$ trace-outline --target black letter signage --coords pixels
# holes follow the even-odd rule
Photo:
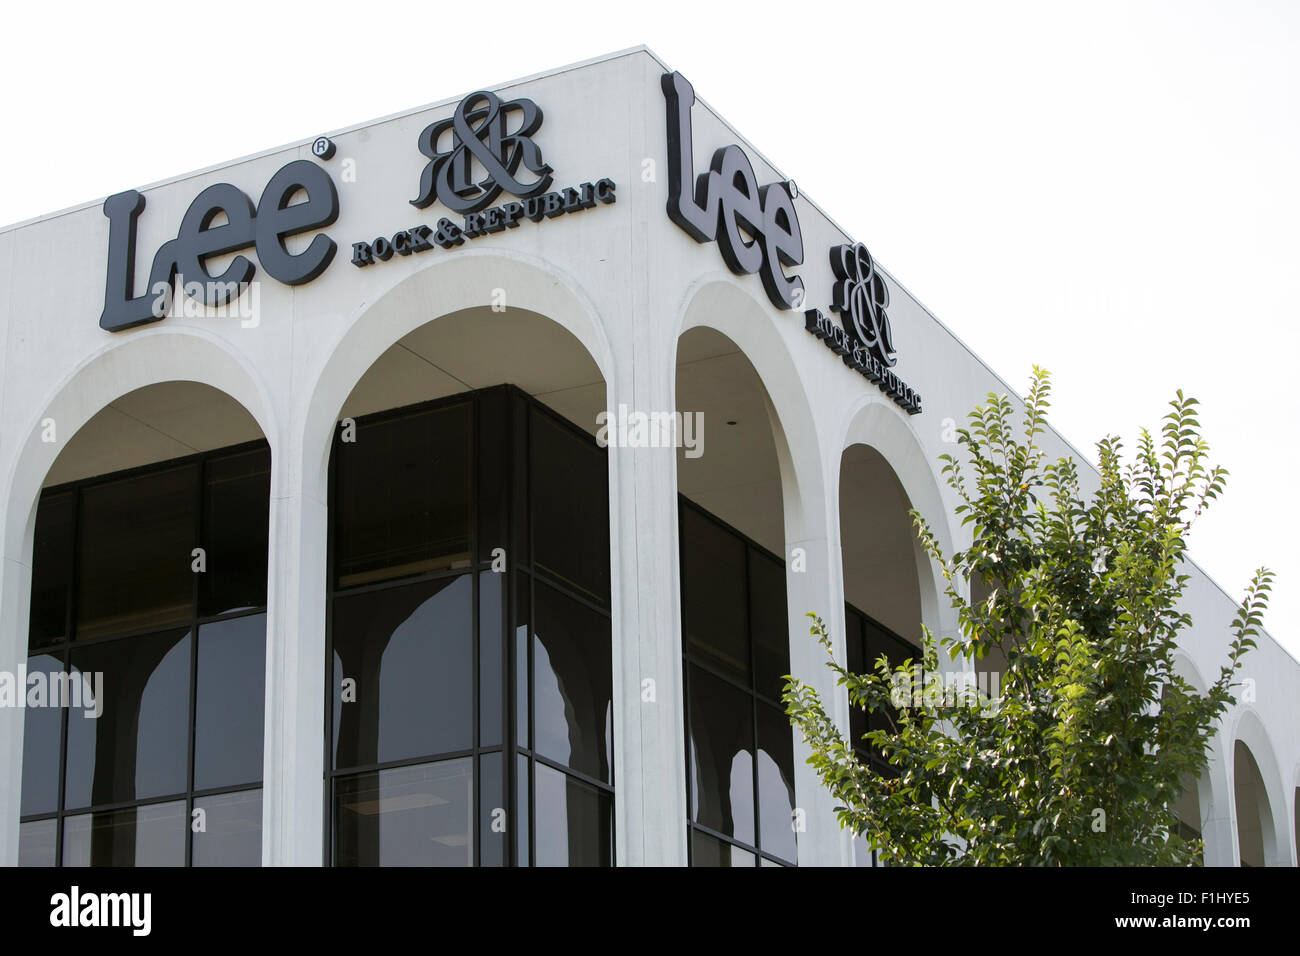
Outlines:
[[[758,186],[754,170],[743,150],[735,143],[714,151],[709,172],[694,176],[691,110],[695,97],[691,84],[676,72],[663,75],[661,84],[667,103],[667,130],[669,183],[668,216],[699,243],[718,241],[722,256],[732,272],[739,275],[759,273],[771,303],[782,310],[802,306],[804,284],[798,276],[787,276],[782,267],[802,265],[804,253],[801,232],[790,193],[784,184]]]
[[[436,200],[459,214],[477,212],[491,205],[504,189],[520,199],[544,193],[552,182],[551,167],[543,162],[540,149],[530,138],[541,126],[543,113],[530,99],[519,99],[503,102],[492,92],[480,91],[463,98],[452,117],[432,123],[423,130],[418,139],[418,148],[430,161],[422,172],[419,196],[410,202],[418,208],[426,208]],[[528,184],[522,183],[515,176],[521,163],[539,178]],[[486,177],[476,183],[470,179],[473,159],[486,171]],[[507,131],[507,120],[511,113],[520,113],[519,126],[514,132]],[[450,130],[451,140],[448,150],[439,150],[439,140]]]
[[[860,242],[833,247],[830,252],[831,267],[837,280],[834,286],[832,309],[840,313],[841,323],[847,333],[854,335],[860,344],[874,353],[884,366],[893,367],[897,362],[888,315],[889,293],[883,277],[877,271],[873,260],[864,244]]]
[[[295,160],[277,171],[265,188],[255,212],[250,199],[233,185],[222,183],[207,187],[193,200],[182,219],[176,238],[164,243],[157,251],[151,267],[148,292],[136,297],[134,283],[137,219],[145,207],[145,196],[131,189],[107,198],[102,209],[110,222],[107,277],[104,306],[99,325],[107,331],[120,331],[165,318],[165,311],[157,306],[174,280],[180,277],[184,291],[200,286],[205,306],[226,304],[252,277],[256,269],[246,257],[237,255],[222,275],[214,277],[206,269],[207,259],[255,246],[260,263],[271,277],[291,286],[308,282],[321,274],[331,261],[337,246],[328,236],[318,234],[301,254],[289,254],[283,238],[330,225],[338,219],[338,193],[325,170],[306,160]],[[300,191],[306,199],[293,205],[288,203]],[[225,214],[226,222],[217,226],[211,225],[219,214]]]
[[[743,150],[735,143],[715,150],[708,172],[695,176],[691,109],[696,99],[691,84],[677,72],[661,76],[667,116],[668,190],[667,215],[700,244],[716,241],[729,270],[739,275],[759,273],[769,300],[780,309],[803,308],[804,284],[798,276],[788,276],[783,269],[803,264],[804,248],[791,184],[775,183],[759,187],[751,164]],[[840,314],[839,327],[818,309],[805,310],[805,329],[842,358],[845,364],[872,382],[909,414],[921,413],[921,396],[895,374],[896,352],[888,313],[889,289],[864,244],[849,242],[830,249],[830,262],[835,279],[832,309]]]

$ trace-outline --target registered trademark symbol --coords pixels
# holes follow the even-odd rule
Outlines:
[[[323,160],[328,160],[332,158],[336,151],[336,145],[328,137],[322,136],[316,139],[312,145],[312,151],[314,155]]]

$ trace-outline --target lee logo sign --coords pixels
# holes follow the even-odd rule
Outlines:
[[[134,289],[137,222],[146,205],[144,195],[132,189],[107,198],[102,209],[110,222],[107,277],[104,306],[99,325],[107,331],[119,331],[164,319],[173,281],[187,293],[199,290],[206,306],[223,306],[242,291],[257,269],[245,255],[237,255],[221,275],[210,275],[206,260],[254,247],[261,267],[275,280],[293,286],[313,280],[329,266],[337,247],[327,235],[317,235],[300,254],[291,254],[284,244],[286,238],[334,224],[339,213],[339,200],[333,181],[321,167],[303,159],[286,164],[270,178],[255,208],[250,198],[235,186],[223,182],[205,188],[191,203],[181,221],[176,238],[165,242],[154,254],[147,293],[136,296]],[[305,193],[305,200],[290,204],[299,192]],[[220,215],[226,221],[212,225]]]
[[[420,152],[429,160],[421,174],[419,195],[409,202],[420,210],[438,204],[464,217],[458,221],[443,216],[433,225],[423,223],[372,239],[352,243],[352,263],[359,268],[440,248],[450,250],[474,239],[515,229],[525,220],[537,223],[616,202],[616,184],[609,178],[548,191],[553,182],[552,167],[544,161],[540,147],[533,137],[541,128],[543,113],[533,101],[525,98],[504,101],[489,91],[478,91],[462,99],[450,118],[433,122],[422,131],[417,141]],[[517,198],[493,206],[503,194]],[[521,165],[529,174],[519,179]]]
[[[137,224],[147,204],[144,195],[131,189],[106,199],[102,208],[110,224],[104,305],[99,324],[109,332],[123,331],[167,317],[174,290],[208,307],[223,307],[243,293],[258,268],[245,254],[236,255],[218,276],[209,272],[209,261],[253,248],[260,266],[271,278],[290,286],[311,282],[329,267],[338,247],[326,233],[317,234],[298,254],[289,252],[285,239],[328,227],[339,219],[339,196],[329,173],[309,160],[294,160],[275,172],[256,204],[236,186],[224,182],[207,187],[192,200],[175,235],[154,252],[146,292],[136,294]],[[533,137],[542,125],[543,111],[529,99],[502,100],[487,90],[464,97],[451,117],[430,123],[418,136],[416,147],[427,159],[412,205],[422,210],[438,204],[464,217],[456,222],[444,216],[433,226],[421,224],[373,239],[352,243],[352,262],[357,268],[438,248],[453,250],[469,240],[512,231],[525,221],[538,222],[615,203],[617,185],[608,177],[552,190],[552,172]],[[326,162],[336,153],[335,143],[322,136],[312,144],[312,154]],[[517,198],[493,206],[504,193]]]
[[[696,99],[692,85],[678,72],[663,75],[661,83],[666,100],[669,179],[668,216],[699,243],[717,241],[724,260],[734,274],[759,274],[770,301],[780,310],[800,307],[805,287],[799,276],[787,276],[782,267],[802,265],[804,253],[802,237],[790,190],[784,182],[759,186],[752,166],[742,149],[734,144],[715,150],[708,172],[694,176],[691,109]]]
[[[734,143],[714,150],[708,172],[695,176],[691,109],[696,99],[692,85],[677,72],[662,75],[661,86],[666,102],[666,130],[669,177],[668,217],[700,244],[716,242],[729,269],[737,275],[758,274],[771,304],[781,310],[804,309],[805,328],[841,357],[846,365],[874,383],[908,414],[920,414],[922,397],[895,374],[896,350],[888,314],[889,294],[885,280],[863,243],[847,243],[831,248],[829,258],[834,278],[832,310],[840,314],[838,325],[818,309],[805,309],[803,280],[784,269],[804,264],[804,242],[793,200],[798,196],[791,183],[772,183],[759,187],[753,167],[742,148]]]

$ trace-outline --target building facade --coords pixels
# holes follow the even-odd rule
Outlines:
[[[947,552],[964,542],[937,459],[953,449],[943,426],[1006,385],[654,54],[637,48],[289,146],[0,230],[0,670],[10,675],[10,699],[0,710],[0,860],[3,864],[868,865],[873,861],[843,830],[779,707],[781,674],[813,682],[847,731],[852,718],[804,618],[820,612],[849,663],[916,648],[923,624],[943,636],[957,625],[940,577],[914,539],[908,509],[924,513]],[[1206,772],[1179,812],[1213,865],[1296,865],[1300,807],[1300,665],[1266,635],[1244,664],[1251,691],[1225,718]],[[1235,602],[1194,567],[1182,672],[1203,689],[1224,660]],[[1076,454],[1053,432],[1048,453]]]

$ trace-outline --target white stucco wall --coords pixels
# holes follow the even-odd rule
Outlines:
[[[325,164],[340,191],[340,217],[326,231],[340,246],[332,265],[315,281],[292,289],[260,274],[260,313],[255,328],[227,318],[175,318],[113,335],[96,325],[103,301],[109,224],[97,202],[0,231],[0,666],[15,672],[26,653],[34,513],[39,488],[63,443],[107,402],[138,387],[167,380],[202,381],[231,395],[257,419],[272,449],[263,862],[314,865],[322,863],[326,475],[332,429],[346,396],[375,359],[408,331],[459,309],[490,304],[494,289],[505,288],[509,304],[551,317],[580,340],[604,375],[610,408],[673,409],[678,336],[702,324],[731,337],[753,365],[769,394],[783,487],[786,556],[803,547],[809,570],[787,575],[792,669],[818,685],[847,726],[847,701],[831,687],[819,650],[807,637],[805,610],[824,613],[842,650],[842,582],[838,483],[842,451],[859,441],[879,450],[948,550],[963,541],[935,460],[953,447],[942,442],[942,419],[961,419],[987,393],[1010,390],[896,282],[891,282],[891,315],[902,377],[924,395],[925,413],[910,418],[805,331],[801,314],[773,309],[756,277],[729,273],[714,244],[697,244],[666,217],[667,183],[663,63],[647,50],[634,50],[492,89],[503,97],[529,96],[546,111],[538,141],[560,187],[610,177],[618,183],[618,202],[441,249],[358,269],[349,262],[350,245],[450,214],[410,206],[425,159],[413,148],[420,129],[451,112],[460,98],[332,134],[339,154]],[[687,860],[675,457],[672,449],[613,449],[610,455],[617,860],[622,864],[681,864]],[[1295,864],[1292,793],[1300,778],[1300,666],[1267,636],[1246,661],[1257,695],[1225,720],[1228,735],[1243,727],[1264,776],[1275,827],[1272,861]],[[149,187],[138,234],[137,289],[142,289],[155,249],[175,233],[189,201],[212,182],[232,182],[256,201],[270,176],[290,159],[313,159],[305,142]],[[853,849],[833,818],[831,802],[796,749],[796,802],[808,815],[798,854],[803,864],[849,864]],[[1234,603],[1195,568],[1188,601],[1196,624],[1183,643],[1189,664],[1202,676],[1218,673]],[[16,861],[23,711],[0,709],[0,864]],[[1236,861],[1231,775],[1231,736],[1216,746],[1210,806],[1201,798],[1209,862]],[[825,308],[832,297],[824,250],[849,239],[806,196],[795,200],[804,238],[807,302]],[[695,160],[701,170],[716,147],[740,142],[763,183],[786,179],[701,102],[694,109]],[[926,558],[916,552],[923,620],[938,633],[953,631],[954,618]],[[41,421],[57,421],[59,443],[41,442]],[[642,703],[639,687],[646,677],[656,681],[656,702]],[[355,160],[356,182],[339,177],[343,161]],[[1071,454],[1070,446],[1052,433],[1049,452]],[[643,182],[644,159],[654,159],[659,175]]]

